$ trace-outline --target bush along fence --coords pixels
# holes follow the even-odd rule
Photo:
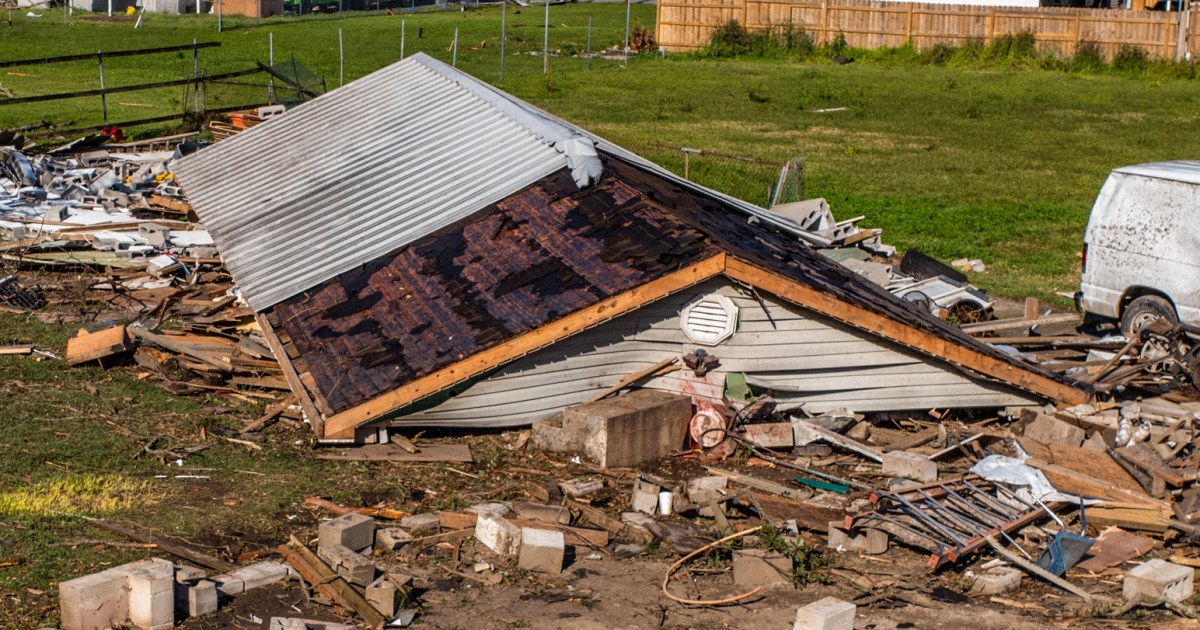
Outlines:
[[[1191,4],[1182,11],[1168,12],[1045,7],[1039,8],[1007,8],[939,5],[855,0],[659,0],[657,7],[657,41],[669,51],[688,51],[703,48],[720,27],[734,20],[752,31],[793,25],[808,33],[817,45],[827,45],[839,39],[856,48],[897,47],[910,44],[919,51],[940,45],[991,44],[998,39],[1031,33],[1040,51],[1062,57],[1071,57],[1083,49],[1094,49],[1106,60],[1131,49],[1140,49],[1152,57],[1177,60],[1192,59],[1200,52],[1200,16]]]

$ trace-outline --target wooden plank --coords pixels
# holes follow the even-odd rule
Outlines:
[[[1023,318],[999,320],[962,325],[961,330],[973,335],[988,332],[992,332],[1000,330],[1023,329],[1035,324],[1041,325],[1074,322],[1080,321],[1079,315],[1071,313],[1063,313],[1050,315],[1038,318]]]
[[[588,403],[595,402],[621,390],[630,385],[648,377],[656,375],[674,364],[677,360],[674,356],[659,362],[647,368],[628,374],[620,379],[617,384],[588,399]]]
[[[1065,444],[1052,444],[1046,445],[1026,437],[1018,437],[1017,441],[1033,458],[1079,474],[1095,480],[1107,486],[1140,495],[1143,491],[1141,485],[1115,461],[1105,453],[1101,453]],[[1046,475],[1049,479],[1057,474],[1053,472]]]
[[[34,349],[34,345],[25,344],[23,345],[12,345],[0,346],[0,356],[7,355],[31,355]],[[70,341],[68,343],[69,346]]]
[[[252,387],[264,389],[270,389],[290,391],[290,386],[285,379],[266,377],[249,377],[235,376],[229,382],[235,386]],[[234,361],[240,367],[247,367],[240,361]],[[270,363],[275,365],[275,361]]]
[[[1099,506],[1087,507],[1087,517],[1089,525],[1096,527],[1115,527],[1160,533],[1166,532],[1170,527],[1172,515],[1170,509],[1120,508]]]
[[[769,518],[781,520],[795,520],[798,526],[824,534],[828,532],[828,526],[831,521],[841,521],[844,515],[842,511],[810,503],[777,496],[771,494],[751,493],[754,502],[766,512]]]
[[[849,438],[800,419],[793,419],[791,423],[796,433],[796,442],[798,446],[804,445],[820,439],[845,449],[862,455],[877,462],[882,462],[883,456],[882,452]]]
[[[1045,462],[1036,458],[1026,460],[1027,464],[1042,471],[1050,482],[1060,491],[1081,496],[1136,505],[1141,505],[1151,509],[1157,509],[1166,505],[1141,492],[1137,492],[1115,487],[1110,482],[1058,465]],[[1092,508],[1088,508],[1088,518],[1091,519]]]
[[[99,360],[129,351],[131,347],[125,326],[122,325],[91,333],[81,330],[79,335],[69,340],[67,344],[66,358],[69,365],[77,365],[95,360]]]
[[[132,326],[127,329],[131,334],[139,338],[172,351],[188,356],[211,366],[223,372],[228,372],[232,369],[229,364],[211,353],[198,350],[192,345],[185,342],[178,341],[178,336],[175,337],[154,333],[140,326]]]
[[[754,286],[856,328],[882,336],[902,345],[989,377],[998,379],[1015,387],[1069,404],[1080,404],[1091,399],[1091,394],[1083,386],[1074,387],[990,355],[964,344],[944,338],[933,333],[906,326],[887,317],[844,302],[832,296],[773,273],[765,271],[732,256],[726,264],[726,275]]]
[[[329,567],[301,542],[292,536],[288,545],[281,545],[279,550],[299,572],[305,573],[291,558],[299,557],[302,565],[307,565],[309,575],[304,578],[344,608],[355,611],[371,628],[382,629],[388,621],[360,594],[343,578]],[[330,589],[320,589],[324,584]]]
[[[398,389],[326,418],[323,437],[327,439],[352,439],[356,427],[375,418],[528,353],[544,347],[603,322],[631,311],[649,302],[660,299],[719,274],[725,269],[725,254],[721,254],[655,280],[576,312],[528,333],[518,336],[430,374],[415,380]]]
[[[474,462],[469,445],[463,444],[423,444],[418,452],[410,453],[394,444],[369,444],[345,449],[335,449],[327,452],[320,450],[314,453],[313,458],[324,460],[355,461],[428,462],[444,462],[467,463]]]
[[[189,561],[200,566],[216,571],[227,572],[237,568],[233,564],[212,556],[205,552],[186,543],[170,541],[150,532],[128,524],[103,519],[83,517],[88,523],[140,543],[155,545],[158,549]]]
[[[759,490],[789,499],[800,500],[808,498],[813,493],[805,488],[791,488],[766,480],[715,467],[705,466],[706,470],[711,474],[727,477],[731,481]]]
[[[270,323],[267,315],[262,313],[255,313],[255,319],[272,353],[277,359],[286,381],[288,382],[293,393],[297,398],[315,433],[319,437],[324,434],[323,425],[323,417],[318,411],[307,391],[300,382],[298,374],[288,356],[283,350],[283,346],[274,328]]]

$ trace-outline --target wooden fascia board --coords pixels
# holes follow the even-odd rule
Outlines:
[[[531,352],[538,350],[591,327],[632,311],[652,302],[721,274],[725,271],[726,255],[722,253],[656,279],[591,306],[414,380],[410,383],[325,419],[323,439],[353,439],[355,428],[385,414]]]
[[[953,340],[903,324],[885,316],[845,302],[830,294],[822,292],[778,274],[764,270],[746,261],[730,256],[726,265],[726,275],[732,279],[746,283],[851,326],[879,336],[904,346],[947,361],[978,374],[1007,383],[1014,387],[1069,404],[1080,404],[1091,400],[1090,393],[994,357]]]
[[[286,380],[317,435],[321,435],[323,431],[323,418],[317,409],[286,352],[281,341],[263,313],[256,313],[255,318],[270,348],[281,368]]]

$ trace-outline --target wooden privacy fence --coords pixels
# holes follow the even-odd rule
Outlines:
[[[989,44],[997,37],[1032,32],[1040,50],[1065,57],[1074,54],[1083,43],[1096,46],[1107,59],[1125,47],[1137,47],[1158,58],[1182,59],[1187,51],[1196,54],[1200,38],[1188,36],[1200,30],[1196,13],[1190,7],[1182,15],[1178,12],[1111,10],[1049,7],[1035,8],[1007,8],[850,0],[659,0],[657,6],[657,37],[660,44],[673,51],[695,50],[705,45],[714,29],[733,19],[752,30],[791,25],[803,27],[819,43],[829,43],[841,33],[849,45],[862,48],[899,47],[910,41],[917,50],[940,44],[960,45],[975,42]]]

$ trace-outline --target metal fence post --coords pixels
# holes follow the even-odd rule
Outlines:
[[[339,88],[344,84],[344,57],[343,34],[342,30],[340,27],[338,30],[339,58]]]
[[[457,62],[457,53],[459,37],[459,29],[456,25],[454,33],[454,37],[452,47],[452,67],[456,68]]]
[[[502,83],[504,79],[504,72],[506,48],[506,12],[507,2],[500,2],[502,11],[501,18],[500,56],[499,67],[499,79]]]
[[[588,22],[586,42],[585,63],[585,69],[590,69],[592,33],[592,16],[588,15]]]
[[[549,30],[549,8],[550,4],[549,0],[545,0],[545,13],[544,36],[543,56],[544,58],[544,74],[548,74],[549,68],[548,50]]]
[[[275,104],[275,77],[273,72],[270,76],[268,88],[268,102],[271,104]],[[269,47],[268,64],[274,71],[274,53],[273,32],[269,32]]]
[[[403,60],[405,57],[405,41],[406,21],[402,18],[401,29],[400,54],[400,60]]]
[[[104,73],[102,51],[97,51],[98,61],[99,77],[102,105],[103,121],[106,126],[108,123],[108,117],[106,99]]]
[[[193,38],[193,81],[194,103],[194,112],[198,114],[200,110],[200,96],[199,92],[200,88],[199,77],[198,46],[197,38]]]
[[[223,0],[216,0],[217,6],[218,29],[218,33],[221,33],[223,30]]]
[[[107,17],[111,17],[113,13],[113,4],[112,0],[108,0],[107,5]]]
[[[631,0],[626,0],[626,9],[625,32],[623,54],[623,64],[627,65],[629,54],[630,30]]]

